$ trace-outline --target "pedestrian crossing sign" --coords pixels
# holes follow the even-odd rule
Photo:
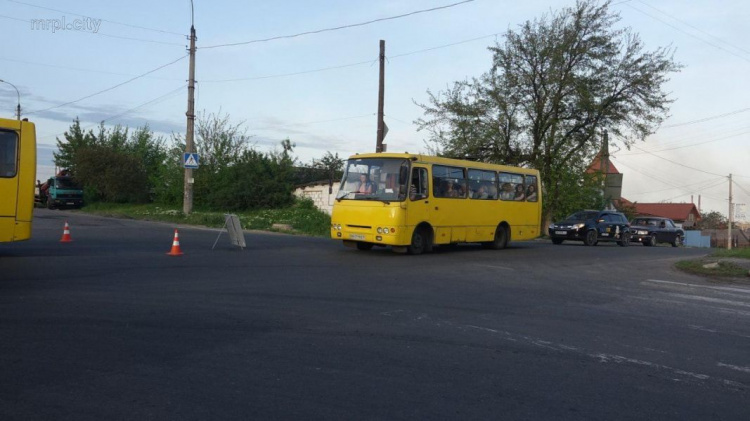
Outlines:
[[[184,168],[189,169],[197,169],[199,166],[199,155],[196,153],[185,153],[184,156],[183,164]]]

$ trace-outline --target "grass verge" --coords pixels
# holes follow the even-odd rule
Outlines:
[[[328,236],[330,232],[330,216],[314,207],[311,202],[300,201],[288,208],[255,210],[238,212],[226,212],[236,214],[239,218],[244,229],[274,231],[272,224],[287,224],[293,228],[293,233],[315,236]],[[129,204],[94,203],[86,205],[81,211],[98,215],[132,219],[169,222],[191,225],[200,225],[219,228],[224,225],[224,212],[196,210],[189,215],[184,215],[181,209],[175,206],[167,206],[155,204]]]
[[[746,278],[750,277],[747,266],[735,263],[739,259],[746,259],[750,263],[750,248],[739,248],[730,250],[722,249],[716,250],[710,255],[700,259],[686,260],[678,262],[674,265],[678,269],[690,273],[715,278]]]
[[[718,265],[714,267],[704,267],[708,264],[713,262],[710,260],[699,259],[697,260],[689,260],[681,261],[676,263],[676,268],[689,273],[711,277],[727,277],[740,278],[748,276],[748,270],[731,262],[722,261],[718,261]]]
[[[721,249],[716,251],[711,254],[715,257],[734,258],[741,258],[750,259],[750,248],[735,248],[730,250],[725,249]]]

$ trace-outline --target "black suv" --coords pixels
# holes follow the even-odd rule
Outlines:
[[[658,243],[668,243],[675,247],[682,245],[682,240],[685,234],[683,230],[675,225],[671,219],[660,217],[637,217],[631,223],[631,241],[636,242],[640,242],[645,246],[654,246]]]
[[[554,244],[561,244],[566,240],[582,241],[587,246],[594,246],[600,241],[614,241],[624,247],[629,245],[630,239],[630,225],[624,214],[614,211],[583,210],[570,215],[563,221],[554,223],[549,226],[549,236]]]

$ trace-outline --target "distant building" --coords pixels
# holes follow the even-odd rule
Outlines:
[[[605,160],[603,157],[603,153],[601,150],[592,161],[588,168],[586,170],[586,174],[591,174],[599,172],[609,174],[621,174],[610,160]]]
[[[316,207],[330,215],[332,211],[334,201],[339,189],[339,183],[335,182],[331,184],[329,180],[320,180],[322,181],[312,182],[297,186],[294,192],[295,196],[312,200]]]
[[[711,240],[711,247],[727,247],[727,241],[728,229],[707,229],[701,231],[701,235],[710,236]],[[740,229],[732,229],[732,241],[733,247],[750,247],[750,240],[746,234]]]
[[[689,228],[695,226],[697,222],[701,219],[701,215],[694,203],[636,203],[632,203],[638,216],[653,216],[664,217],[672,219],[675,223],[680,225],[684,228]]]

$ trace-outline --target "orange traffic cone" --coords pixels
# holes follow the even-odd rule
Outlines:
[[[66,220],[64,227],[63,235],[60,241],[60,242],[64,243],[71,242],[73,241],[70,234],[70,230],[68,222]]]
[[[167,255],[177,256],[183,254],[180,247],[178,231],[179,230],[175,229],[173,242],[171,250]]]

